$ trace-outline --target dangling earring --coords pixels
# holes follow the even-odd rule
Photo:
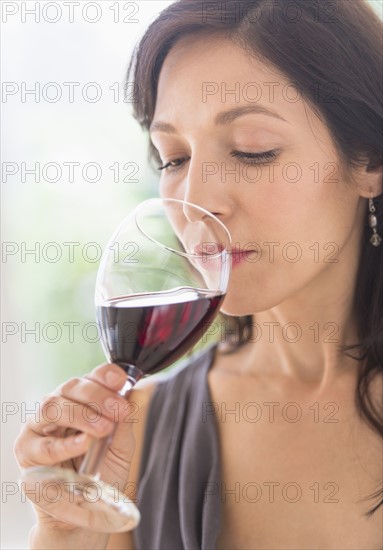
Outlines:
[[[372,229],[373,233],[370,239],[371,244],[376,247],[377,247],[381,244],[382,240],[380,236],[377,232],[377,218],[375,214],[374,214],[376,210],[372,197],[372,192],[371,195],[369,199],[369,211],[370,213],[368,217],[368,221],[369,225]]]

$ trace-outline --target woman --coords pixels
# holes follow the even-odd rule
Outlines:
[[[38,521],[31,534],[31,548],[243,548],[382,549],[381,402],[383,351],[383,304],[382,101],[381,22],[364,0],[278,2],[274,0],[211,2],[180,0],[166,9],[150,27],[138,47],[130,71],[138,90],[135,116],[150,133],[152,155],[161,171],[160,195],[193,201],[218,216],[231,232],[234,244],[231,285],[222,309],[227,321],[213,326],[221,345],[207,349],[163,381],[153,379],[138,385],[128,398],[138,404],[138,423],[124,423],[123,399],[117,433],[104,466],[103,479],[130,489],[137,486],[142,522],[134,532],[110,536],[78,529],[49,517],[36,507]],[[20,467],[42,464],[77,465],[93,437],[101,437],[112,429],[114,406],[108,410],[106,403],[124,383],[124,373],[116,366],[102,365],[83,378],[70,380],[45,399],[42,406],[70,401],[86,408],[91,401],[101,405],[105,424],[90,425],[79,412],[71,424],[64,413],[58,423],[32,422],[21,432],[15,447]],[[237,321],[234,335],[227,319]]]

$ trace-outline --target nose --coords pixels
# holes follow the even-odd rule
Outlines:
[[[208,213],[216,215],[216,213],[208,211],[204,206],[202,206],[196,202],[191,202],[189,198],[184,198],[185,203],[183,207],[183,212],[187,221],[193,223],[203,221],[208,218]]]
[[[228,230],[223,223],[220,223],[219,217],[213,212],[209,212],[198,205],[188,202],[183,204],[183,213],[185,217],[182,226],[182,241],[187,252],[205,256],[205,262],[208,257],[221,253],[224,249],[228,250],[230,248],[231,238]],[[214,218],[211,214],[215,214]]]
[[[205,161],[195,158],[190,160],[188,173],[185,177],[184,193],[183,200],[200,207],[219,218],[223,220],[229,216],[230,210],[230,198],[220,176],[220,172],[218,168],[219,164]],[[190,221],[197,221],[205,216],[204,212],[197,209],[190,208],[186,204],[184,212]],[[206,178],[206,163],[215,169]]]
[[[231,238],[226,226],[228,220],[232,209],[230,196],[225,189],[225,186],[221,179],[218,168],[210,179],[204,179],[203,175],[205,161],[198,160],[195,155],[189,162],[188,171],[183,182],[182,190],[183,192],[183,199],[186,203],[183,209],[185,217],[189,221],[188,229],[191,233],[193,242],[199,246],[204,246],[203,250],[208,251],[209,255],[216,254],[224,248],[229,249],[230,247]],[[215,219],[211,217],[211,213],[216,218],[223,223],[222,227]],[[207,158],[205,154],[202,158]]]

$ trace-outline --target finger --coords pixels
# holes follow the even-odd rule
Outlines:
[[[97,411],[94,407],[75,402],[60,396],[52,395],[46,398],[40,406],[39,410],[38,419],[30,418],[27,423],[27,426],[36,433],[42,436],[50,435],[61,436],[68,433],[68,429],[85,432],[93,437],[101,437],[110,433],[113,428],[114,420],[103,416],[100,406]]]
[[[127,380],[127,376],[125,371],[121,367],[113,363],[108,364],[103,364],[98,366],[89,373],[85,377],[93,380],[99,383],[116,392],[122,389]]]
[[[131,412],[125,398],[116,393],[116,391],[100,383],[100,379],[105,378],[105,371],[104,375],[96,374],[91,374],[83,378],[74,378],[68,381],[58,388],[57,393],[62,397],[69,401],[80,403],[95,410],[99,416],[104,416],[115,422],[121,421]],[[123,382],[120,381],[115,385],[123,387]],[[118,366],[117,369],[122,370]]]
[[[123,389],[127,381],[127,374],[119,365],[112,363],[108,364],[104,364],[97,367],[87,375],[87,377],[101,384],[103,384],[117,391]],[[114,422],[130,422],[129,417],[132,416],[132,422],[137,422],[134,418],[136,412],[139,408],[137,404],[132,402],[130,388],[124,395],[118,394],[114,394],[113,402],[109,402],[109,407],[114,411]]]
[[[79,433],[71,435],[65,438],[51,436],[47,437],[41,437],[32,430],[27,428],[21,437],[16,442],[14,451],[20,467],[25,468],[37,465],[54,465],[82,455],[86,452],[92,440],[90,436],[84,433]]]

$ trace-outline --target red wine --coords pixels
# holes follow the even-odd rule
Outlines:
[[[170,365],[179,358],[202,337],[209,323],[214,317],[225,295],[185,287],[170,291],[141,294],[125,297],[114,298],[97,307],[97,317],[101,330],[101,336],[104,349],[110,361],[122,365],[127,364],[134,365],[146,374],[152,374]]]

